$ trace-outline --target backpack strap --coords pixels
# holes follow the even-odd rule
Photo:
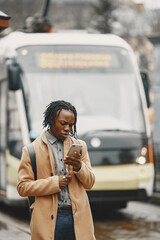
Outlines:
[[[34,179],[37,180],[37,173],[36,160],[36,156],[34,148],[32,143],[28,145],[27,148],[29,152],[31,163],[32,168],[34,175]],[[35,197],[33,196],[28,196],[29,207],[30,206],[35,202]]]
[[[36,160],[36,156],[33,144],[32,143],[27,146],[29,153],[31,161],[32,168],[34,175],[34,179],[37,180],[37,173]]]

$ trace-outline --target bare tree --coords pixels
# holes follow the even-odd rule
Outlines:
[[[93,9],[95,13],[94,18],[91,23],[91,28],[97,30],[102,33],[110,33],[112,30],[111,24],[113,19],[112,18],[112,12],[115,8],[115,1],[113,0],[112,1],[108,0],[98,0],[98,2],[94,4],[92,4]]]

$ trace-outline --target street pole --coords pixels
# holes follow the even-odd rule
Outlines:
[[[43,12],[42,17],[46,17],[48,12],[48,8],[50,3],[50,0],[46,0],[45,3],[44,11]]]

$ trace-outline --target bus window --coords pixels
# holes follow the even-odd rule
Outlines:
[[[100,129],[112,129],[116,128],[136,131],[141,132],[145,132],[144,118],[141,103],[140,95],[136,77],[130,57],[127,50],[119,47],[95,46],[70,46],[56,45],[54,46],[28,46],[18,49],[18,62],[22,71],[21,77],[24,90],[30,126],[30,137],[34,139],[42,131],[41,120],[43,118],[42,113],[49,101],[60,99],[65,99],[71,102],[77,107],[79,116],[78,122],[80,134],[82,127],[84,132],[87,130]],[[89,124],[85,127],[84,122],[87,116]],[[102,121],[102,125],[98,124]]]

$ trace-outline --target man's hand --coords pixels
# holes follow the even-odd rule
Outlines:
[[[73,153],[76,155],[72,156],[66,156],[64,159],[64,163],[70,165],[74,167],[72,168],[76,171],[79,171],[81,168],[82,162],[81,161],[81,157],[80,159],[81,155],[77,152]]]
[[[68,183],[69,183],[72,178],[73,177],[69,174],[65,175],[60,175],[59,178],[59,185],[60,189],[61,189],[65,188]]]

